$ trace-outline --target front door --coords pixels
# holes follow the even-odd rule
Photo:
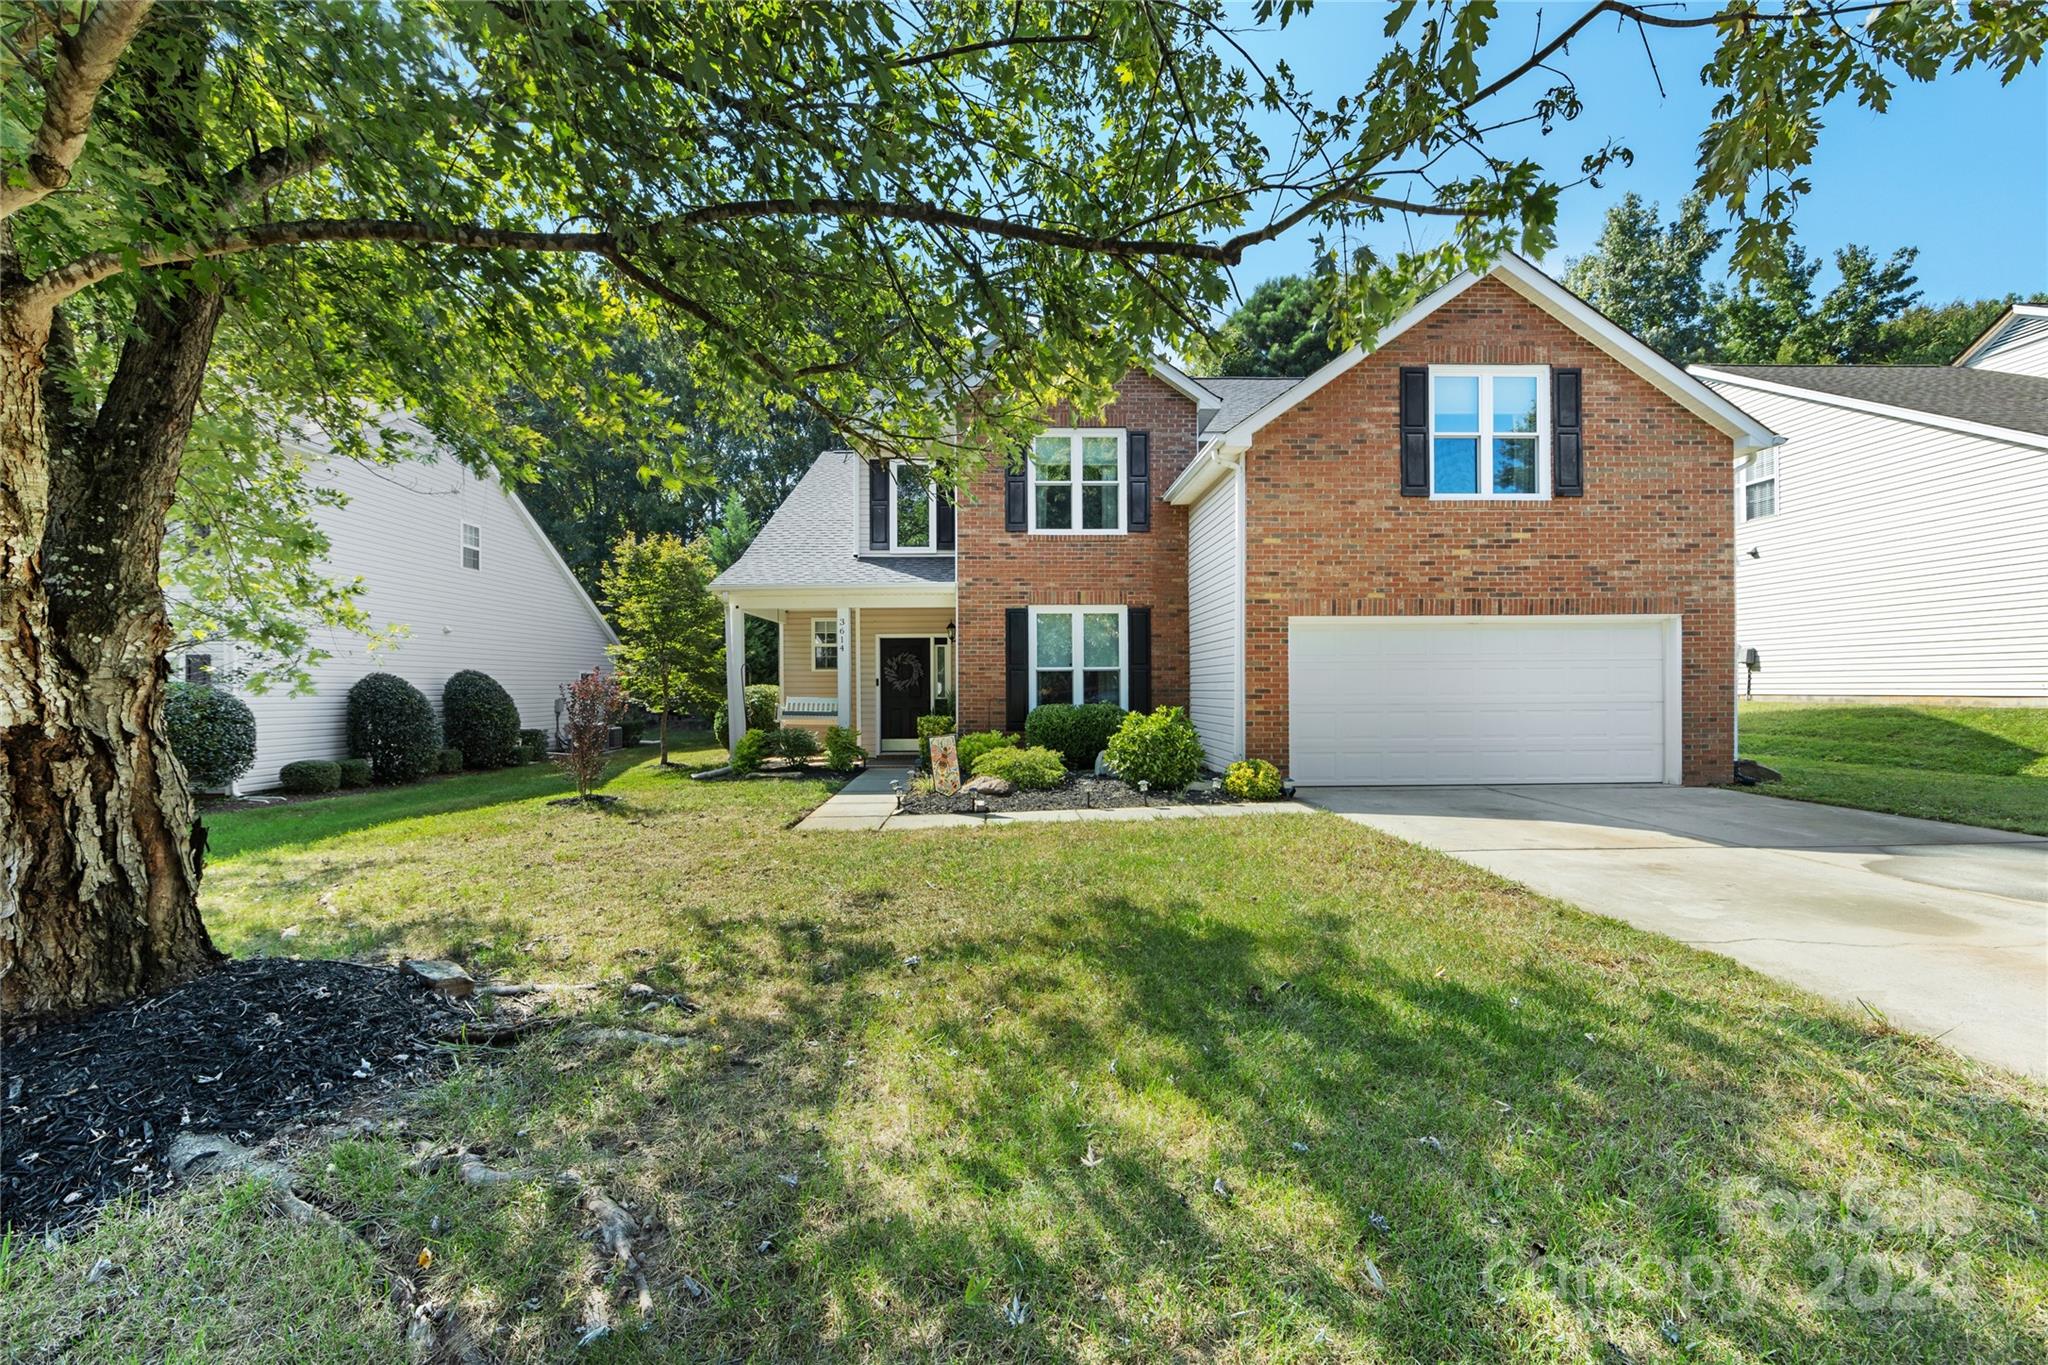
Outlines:
[[[880,638],[878,642],[880,677],[880,733],[882,750],[916,750],[917,719],[932,709],[932,655],[930,638]]]

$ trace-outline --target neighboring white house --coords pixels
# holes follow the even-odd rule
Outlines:
[[[522,727],[553,731],[559,686],[608,661],[606,647],[617,641],[606,622],[517,496],[450,459],[372,465],[340,458],[317,467],[311,482],[345,494],[345,506],[317,508],[315,518],[331,542],[325,570],[336,579],[362,578],[366,590],[358,600],[376,629],[394,637],[377,645],[346,630],[321,629],[314,642],[330,655],[311,670],[313,692],[296,696],[279,687],[262,694],[239,691],[257,719],[257,756],[237,791],[273,788],[285,763],[346,755],[345,704],[350,686],[371,671],[384,670],[411,681],[439,708],[444,682],[462,669],[480,669],[505,687],[519,707]],[[233,675],[233,649],[209,643],[191,649],[173,669]]]
[[[1698,366],[1692,371],[1786,440],[1747,459],[1737,469],[1737,649],[1757,651],[1761,666],[1750,681],[1757,697],[1946,698],[2048,703],[2048,307],[2016,307],[1954,366]]]

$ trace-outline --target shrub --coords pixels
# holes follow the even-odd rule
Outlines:
[[[435,770],[441,774],[460,772],[465,766],[465,755],[459,747],[447,746],[438,751]]]
[[[1177,792],[1196,779],[1202,767],[1203,751],[1198,732],[1181,708],[1161,706],[1148,715],[1133,712],[1125,718],[1107,745],[1107,759],[1120,778],[1133,785],[1146,782],[1151,790]]]
[[[547,753],[547,739],[544,731],[537,729],[522,729],[519,733],[519,743],[517,753],[517,762],[531,764],[543,760]]]
[[[798,726],[783,725],[761,731],[764,736],[764,752],[770,756],[796,760],[802,760],[817,754],[820,749],[818,738],[812,731]]]
[[[556,759],[562,771],[577,782],[579,796],[586,800],[603,777],[611,727],[624,708],[625,698],[615,676],[599,669],[561,687],[560,727],[565,751]]]
[[[344,788],[359,788],[369,786],[373,779],[371,765],[367,759],[348,758],[338,761],[340,786]]]
[[[934,736],[952,733],[954,729],[954,717],[950,712],[921,715],[915,723],[919,744],[919,759],[922,766],[929,770],[931,763],[929,740]]]
[[[825,730],[823,744],[827,769],[834,772],[850,772],[866,758],[866,753],[859,743],[857,733],[849,727],[834,725]]]
[[[256,747],[256,725],[252,711],[244,702],[223,689],[174,681],[169,685],[164,714],[171,746],[195,786],[226,789],[253,764]]]
[[[627,720],[621,722],[620,727],[623,747],[636,747],[641,743],[647,723],[645,720]]]
[[[506,690],[490,676],[475,670],[464,670],[447,679],[442,696],[443,727],[447,746],[461,749],[467,767],[486,769],[504,768],[516,761],[520,730],[518,708]]]
[[[341,781],[340,764],[326,760],[302,760],[286,764],[280,771],[280,784],[289,792],[307,794],[331,792],[337,789]]]
[[[350,690],[347,703],[348,756],[369,759],[375,781],[385,784],[411,782],[436,768],[441,743],[440,728],[431,705],[416,687],[391,673],[375,672],[361,679]]]
[[[1283,784],[1280,772],[1275,766],[1263,760],[1248,760],[1231,763],[1223,777],[1223,789],[1234,798],[1245,801],[1267,801],[1279,799],[1283,793]]]
[[[1029,746],[1050,748],[1060,753],[1068,767],[1083,770],[1092,769],[1096,758],[1107,746],[1110,736],[1115,733],[1125,713],[1120,707],[1108,702],[1082,705],[1050,704],[1033,709],[1027,717],[1024,739]]]
[[[730,766],[735,774],[749,774],[759,770],[768,751],[770,734],[769,730],[749,728],[735,747]]]
[[[1012,748],[1005,747],[986,751],[978,757],[973,776],[994,776],[1008,780],[1021,790],[1039,790],[1057,786],[1066,776],[1065,765],[1057,752],[1045,747]]]
[[[975,762],[980,756],[995,749],[1019,747],[1020,739],[1017,735],[1000,731],[984,731],[963,735],[958,742],[959,759],[962,772],[971,775],[976,775]]]
[[[778,722],[781,698],[780,687],[771,684],[752,685],[745,689],[746,707],[746,728],[750,731],[772,728]],[[728,705],[722,699],[714,714],[713,729],[716,742],[721,745],[728,745]]]

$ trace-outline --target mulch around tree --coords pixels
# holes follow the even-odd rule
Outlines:
[[[475,1015],[393,969],[327,961],[257,958],[230,961],[169,991],[46,1028],[5,1048],[0,1066],[0,1224],[31,1234],[72,1223],[126,1192],[161,1195],[177,1183],[165,1160],[178,1131],[225,1135],[246,1146],[259,1146],[288,1126],[427,1079],[445,1064],[435,1041]]]
[[[1206,779],[1178,793],[1143,792],[1117,778],[1070,774],[1059,786],[1039,791],[1019,791],[1008,797],[985,797],[988,813],[1093,809],[1119,809],[1146,806],[1237,804],[1232,797],[1211,787]],[[909,814],[976,813],[974,794],[904,794],[900,809]]]

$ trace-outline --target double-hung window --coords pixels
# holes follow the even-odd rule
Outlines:
[[[1541,498],[1549,496],[1549,389],[1547,367],[1432,366],[1430,378],[1431,497],[1439,498]]]
[[[1028,468],[1030,529],[1034,533],[1118,534],[1125,530],[1124,494],[1125,436],[1124,431],[1054,430],[1036,438]]]
[[[1742,520],[1748,522],[1775,514],[1775,449],[1764,449],[1752,456],[1740,472]]]
[[[811,625],[812,669],[818,672],[830,672],[838,669],[838,624],[835,618],[813,618]]]
[[[1126,638],[1124,608],[1042,607],[1031,612],[1032,705],[1106,702],[1124,706],[1126,693]]]
[[[481,531],[478,525],[463,522],[461,529],[462,541],[461,556],[462,568],[470,570],[480,570],[481,540]]]
[[[933,481],[925,468],[908,461],[897,460],[891,463],[892,487],[892,545],[899,552],[930,552],[937,547],[936,499]]]

